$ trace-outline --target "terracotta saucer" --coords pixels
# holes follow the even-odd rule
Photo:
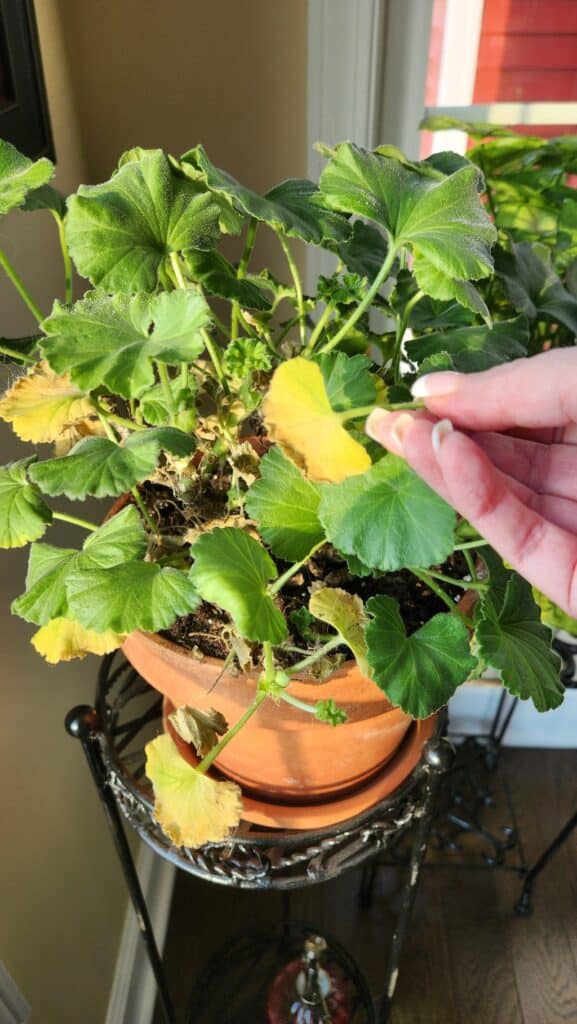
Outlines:
[[[243,820],[260,826],[290,830],[311,829],[327,827],[357,816],[387,797],[403,782],[418,763],[423,745],[434,733],[438,716],[434,715],[424,720],[417,720],[412,723],[396,753],[376,775],[353,792],[327,802],[306,805],[274,803],[243,794]],[[198,760],[192,748],[179,737],[168,722],[168,716],[174,708],[165,697],[163,709],[164,726],[176,743],[181,753],[190,764],[197,764]]]

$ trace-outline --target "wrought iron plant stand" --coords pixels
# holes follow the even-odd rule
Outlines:
[[[285,917],[280,924],[278,951],[283,947],[294,956],[296,929],[288,918],[289,891],[329,880],[352,868],[363,866],[360,893],[361,904],[370,902],[377,867],[387,863],[404,864],[406,875],[383,981],[381,1006],[375,1011],[364,977],[345,950],[333,938],[329,942],[331,956],[356,997],[354,1020],[368,1024],[387,1023],[398,974],[401,950],[407,933],[416,891],[428,847],[459,855],[461,837],[474,834],[486,843],[485,865],[510,868],[527,877],[517,911],[528,913],[532,882],[557,847],[577,824],[576,815],[528,874],[509,799],[512,824],[492,833],[484,822],[483,809],[492,804],[491,778],[498,763],[498,753],[516,704],[507,707],[502,697],[489,735],[467,739],[459,748],[457,759],[446,737],[446,713],[439,714],[435,733],[424,745],[419,763],[395,792],[357,817],[318,830],[282,831],[245,824],[226,842],[211,843],[197,850],[172,845],[154,820],[152,793],[144,772],[144,745],[158,730],[162,714],[162,700],[123,658],[113,654],[104,659],[99,673],[95,705],[75,707],[66,718],[67,731],[80,740],[108,821],[157,987],[159,1006],[166,1024],[177,1024],[165,973],[123,824],[123,817],[148,845],[179,868],[208,881],[242,889],[283,891]],[[186,1024],[204,1023],[202,1003],[211,979],[210,963],[195,986]],[[237,962],[241,951],[255,960],[264,947],[262,933],[246,932],[232,940]],[[568,679],[569,653],[564,650],[565,670]],[[330,1016],[308,1019],[332,1021]]]

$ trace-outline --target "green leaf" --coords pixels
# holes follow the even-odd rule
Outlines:
[[[290,562],[300,561],[307,556],[314,546],[324,540],[324,532],[318,518],[319,490],[318,485],[306,479],[294,463],[286,457],[278,447],[273,447],[262,459],[260,465],[261,478],[250,486],[245,503],[247,514],[257,522],[263,539],[276,555]]]
[[[41,537],[52,520],[52,512],[29,482],[26,472],[34,461],[34,457],[0,467],[0,548],[12,548],[21,547]]]
[[[498,250],[495,257],[495,272],[504,282],[508,295],[516,309],[531,319],[539,318],[565,325],[573,334],[577,334],[577,299],[571,295],[564,286],[551,265],[551,256],[545,245],[525,243],[512,244],[510,253],[502,249]]]
[[[350,230],[346,219],[326,208],[315,184],[309,180],[290,179],[273,188],[264,197],[240,184],[230,175],[214,166],[207,156],[202,146],[198,146],[182,157],[183,162],[189,162],[201,172],[208,188],[229,198],[237,208],[259,221],[263,221],[275,230],[292,237],[297,237],[309,243],[320,245],[326,242],[338,243],[347,238]]]
[[[13,146],[4,140],[0,140],[0,214],[4,214],[15,208],[22,206],[28,193],[47,183],[52,177],[54,173],[54,166],[47,158],[42,158],[35,162],[24,156]]]
[[[254,337],[235,338],[229,342],[223,354],[223,366],[227,375],[234,379],[242,381],[250,381],[254,372],[271,370],[272,366],[271,354],[265,343]]]
[[[551,632],[541,621],[539,608],[532,596],[530,584],[514,573],[507,583],[500,609],[494,600],[482,602],[481,614],[476,626],[476,636],[481,657],[500,672],[503,683],[512,694],[523,700],[530,699],[538,711],[545,711],[559,706],[563,700],[564,689],[560,679],[560,659],[550,646]]]
[[[577,211],[574,199],[571,200],[567,199],[562,204],[558,219],[557,256],[556,262],[561,261],[564,266],[574,261],[577,257]]]
[[[419,129],[434,132],[448,130],[460,130],[474,138],[483,138],[493,136],[520,137],[510,129],[489,123],[481,122],[470,122],[444,115],[431,115],[424,118],[419,125]]]
[[[81,275],[109,290],[126,292],[153,291],[165,277],[172,252],[211,248],[218,239],[219,207],[203,186],[179,174],[161,150],[144,150],[137,153],[141,157],[124,163],[108,182],[94,186],[81,186],[69,200],[66,221],[66,235],[72,257]]]
[[[42,626],[57,617],[75,617],[67,614],[69,610],[66,592],[66,585],[69,575],[78,569],[83,572],[96,567],[110,567],[125,561],[143,557],[146,550],[146,538],[139,514],[134,506],[129,506],[121,511],[88,537],[81,551],[56,547],[40,543],[31,546],[25,593],[13,602],[12,611],[26,620]]]
[[[179,291],[154,295],[139,294],[132,296],[91,293],[69,309],[56,302],[52,313],[42,325],[48,336],[42,343],[42,349],[50,365],[59,373],[70,371],[73,380],[86,390],[104,386],[126,398],[138,397],[155,383],[153,359],[172,365],[195,360],[204,348],[201,331],[210,321],[210,310],[202,297],[190,291]]]
[[[189,373],[186,387],[182,384],[180,375],[170,378],[169,385],[173,396],[174,408],[176,409],[175,424],[179,429],[189,434],[195,429],[197,419],[196,396],[196,379]],[[145,422],[160,426],[168,423],[171,418],[171,410],[168,405],[164,386],[160,383],[148,389],[140,396],[139,407]]]
[[[238,301],[243,308],[261,311],[270,310],[271,304],[261,288],[252,281],[237,278],[236,268],[226,258],[216,251],[203,252],[191,251],[185,255],[184,261],[188,277],[192,280],[201,283],[210,294],[232,301]]]
[[[120,446],[107,438],[95,437],[84,438],[76,444],[66,456],[38,463],[30,468],[30,478],[46,493],[52,495],[64,494],[71,499],[83,499],[89,494],[98,497],[121,495],[151,474],[156,468],[163,450],[182,457],[190,455],[195,448],[195,440],[175,428],[165,427],[132,433]]]
[[[427,334],[406,343],[407,357],[417,365],[441,352],[449,354],[452,362],[452,368],[460,372],[471,373],[487,369],[505,362],[526,356],[529,342],[528,324],[523,316],[516,319],[496,322],[492,328],[480,325]]]
[[[424,567],[443,562],[452,550],[455,515],[452,509],[440,498],[398,457],[388,454],[364,474],[350,477],[338,484],[322,485],[319,517],[329,541],[343,554],[357,556],[365,566],[387,572],[406,567]]]
[[[374,404],[377,396],[375,380],[370,371],[374,365],[370,359],[361,354],[350,357],[342,352],[334,352],[319,356],[315,360],[321,368],[330,405],[334,411],[343,411],[358,407]]]
[[[361,671],[368,675],[367,646],[365,635],[365,627],[367,623],[364,606],[360,597],[338,588],[325,587],[313,592],[309,601],[309,609],[312,615],[333,627],[353,653]]]
[[[119,633],[129,633],[137,629],[153,632],[170,627],[178,616],[188,614],[198,606],[199,598],[187,574],[175,569],[148,562],[127,562],[107,568],[86,570],[82,565],[69,573],[66,580],[66,590],[70,612],[85,628],[101,632],[109,630]]]
[[[49,210],[57,214],[62,221],[66,214],[66,197],[56,189],[49,185],[42,185],[42,186],[28,193],[23,205],[23,209],[28,212],[33,212],[39,210]]]
[[[478,190],[481,181],[478,169],[470,164],[445,177],[419,165],[406,166],[396,160],[373,153],[349,143],[341,143],[323,171],[319,184],[327,205],[336,210],[365,217],[383,227],[396,248],[410,244],[414,255],[414,273],[418,280],[423,266],[431,265],[448,277],[462,281],[489,276],[493,267],[489,246],[496,240],[496,232],[481,202]]]
[[[468,281],[457,280],[423,257],[415,268],[415,278],[420,289],[433,298],[444,301],[456,299],[459,304],[480,315],[490,327],[491,321],[491,314],[483,298],[476,288]]]
[[[362,221],[355,221],[351,226],[350,237],[334,248],[341,260],[351,272],[356,273],[372,282],[379,272],[387,254],[387,243],[382,233],[371,225],[366,224]]]
[[[415,632],[408,637],[396,600],[382,595],[369,599],[367,609],[372,618],[366,628],[369,662],[374,680],[393,703],[415,718],[425,718],[447,703],[459,685],[467,679],[476,666],[476,659],[471,655],[466,627],[458,617],[449,613],[437,614]]]
[[[577,619],[570,616],[544,594],[535,588],[532,588],[533,599],[539,607],[542,622],[554,630],[563,630],[569,633],[572,637],[577,637]]]
[[[219,606],[229,613],[242,636],[250,640],[278,643],[287,637],[286,622],[267,591],[267,582],[278,577],[276,567],[267,553],[254,539],[240,529],[230,528],[216,528],[209,533],[201,535],[190,549],[195,561],[190,572],[191,579],[202,598]]]
[[[408,325],[414,330],[418,332],[426,330],[445,330],[449,328],[470,325],[473,320],[472,313],[464,308],[461,304],[453,301],[438,301],[425,294],[410,310]],[[389,300],[390,306],[399,315],[403,314],[408,303],[418,291],[416,280],[409,270],[400,270],[394,288]]]
[[[333,698],[318,701],[315,706],[315,717],[320,721],[328,723],[333,727],[348,721],[348,716],[345,710],[337,705]]]

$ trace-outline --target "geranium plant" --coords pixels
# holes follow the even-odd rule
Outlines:
[[[0,150],[0,211],[48,209],[56,220],[64,261],[63,295],[42,312],[4,253],[0,262],[39,323],[36,336],[1,341],[1,355],[23,369],[0,402],[0,414],[33,449],[30,457],[0,469],[0,546],[32,545],[25,588],[12,610],[37,628],[31,642],[50,662],[115,649],[132,630],[165,631],[202,655],[220,653],[228,667],[260,667],[260,685],[240,721],[227,725],[218,714],[188,709],[174,724],[200,751],[197,769],[179,761],[169,735],[150,744],[148,773],[155,783],[159,816],[176,841],[194,843],[223,837],[242,811],[236,785],[210,780],[205,771],[264,700],[293,704],[335,726],[347,716],[332,700],[305,706],[291,694],[291,681],[304,671],[323,677],[348,656],[411,716],[425,717],[446,703],[459,684],[491,664],[510,691],[545,711],[563,700],[558,664],[532,588],[398,458],[386,453],[362,432],[370,409],[414,407],[409,387],[419,374],[449,367],[470,372],[574,339],[577,302],[556,274],[541,241],[524,240],[522,224],[493,224],[491,213],[506,206],[500,192],[487,203],[478,166],[450,152],[414,164],[390,146],[368,152],[348,142],[323,151],[327,161],[318,183],[289,179],[261,197],[214,166],[200,145],[176,160],[159,150],[129,150],[108,182],[79,188],[66,202],[48,183],[54,170],[47,159],[32,163],[4,142]],[[302,282],[291,239],[333,252],[335,268],[309,295]],[[284,282],[255,263],[255,235],[274,231],[287,260]],[[62,508],[61,497],[80,503],[89,496],[124,500],[101,525]],[[85,536],[75,548],[59,548],[41,539],[55,518],[75,524]],[[218,248],[223,235],[242,235],[237,262],[230,262]],[[569,266],[577,233],[566,210],[563,261]],[[90,288],[74,300],[72,265]],[[477,596],[473,611],[457,601],[466,590]],[[536,162],[527,173],[548,176],[551,164]],[[557,169],[556,187],[566,191],[566,165]]]

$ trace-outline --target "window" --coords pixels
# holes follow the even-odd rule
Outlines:
[[[43,80],[34,12],[31,0],[0,0],[0,137],[10,142],[32,159],[45,155],[54,159],[54,153]]]
[[[533,135],[577,134],[577,3],[573,0],[435,0],[429,55],[429,68],[426,95],[427,114],[446,115],[467,120],[504,124]],[[442,148],[454,148],[464,152],[466,140],[462,133],[443,133],[425,138],[423,155]]]

